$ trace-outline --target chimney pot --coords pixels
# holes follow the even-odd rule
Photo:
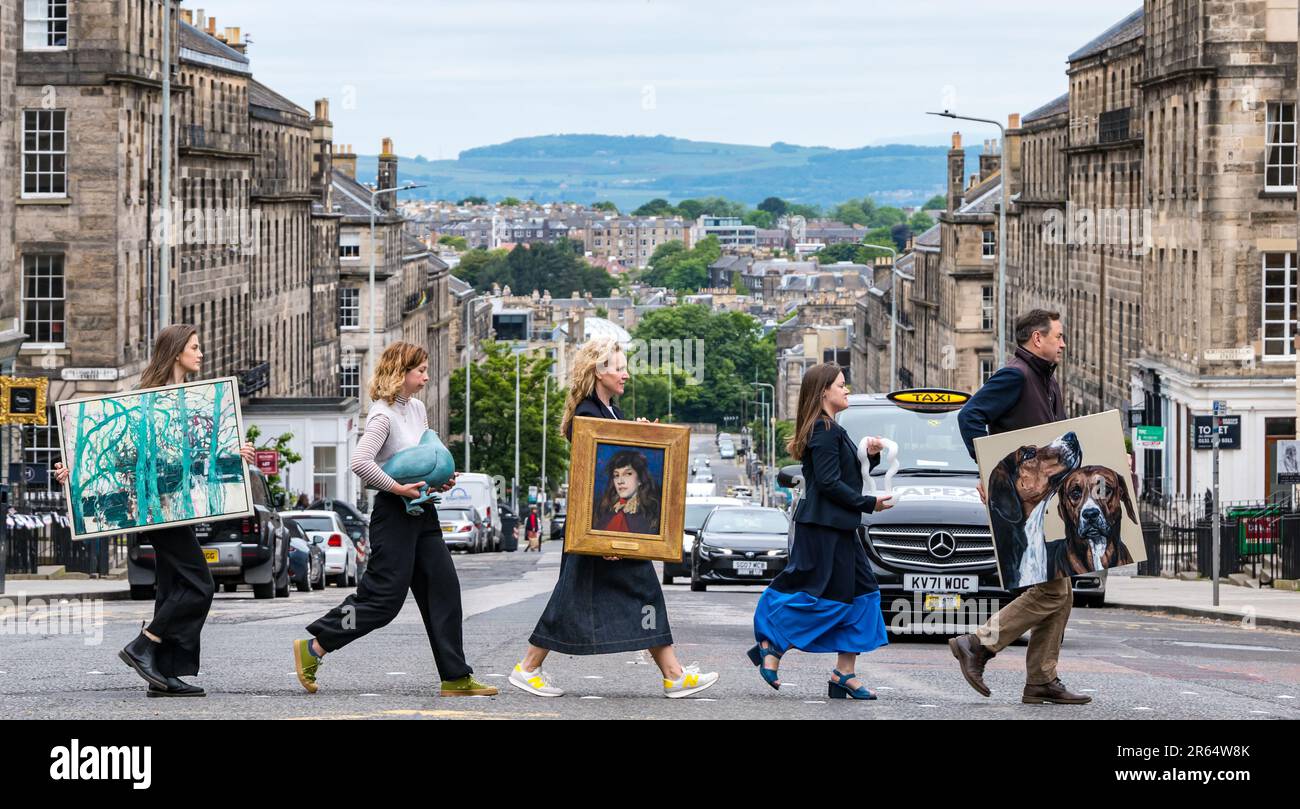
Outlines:
[[[960,132],[954,132],[952,136],[952,149],[960,149],[962,145],[962,137]]]
[[[210,17],[206,20],[208,24],[206,32],[210,35],[214,37],[216,36],[216,23],[217,21],[215,17]]]

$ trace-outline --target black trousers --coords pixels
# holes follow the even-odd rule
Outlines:
[[[156,655],[159,671],[166,676],[178,677],[198,674],[200,661],[200,637],[216,588],[200,545],[191,526],[177,526],[153,531],[148,534],[156,553],[156,596],[154,617],[147,630],[161,640]]]
[[[437,512],[432,503],[423,503],[424,514],[412,516],[406,513],[403,500],[387,491],[376,495],[370,522],[370,554],[366,570],[355,593],[306,628],[326,652],[332,652],[391,622],[402,609],[408,589],[413,593],[422,617],[441,680],[455,680],[472,673],[463,652],[461,591],[454,564],[444,541]]]

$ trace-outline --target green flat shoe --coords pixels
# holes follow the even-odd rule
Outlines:
[[[310,640],[294,640],[294,651],[295,669],[299,680],[304,689],[309,693],[316,693],[318,689],[316,682],[316,674],[321,659],[312,654],[309,649]]]
[[[499,692],[496,687],[480,683],[471,674],[457,680],[443,681],[441,685],[441,696],[496,696]]]

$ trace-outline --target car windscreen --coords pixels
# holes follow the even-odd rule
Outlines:
[[[718,507],[717,504],[708,504],[698,503],[696,504],[687,504],[685,509],[684,522],[683,526],[685,530],[698,530],[703,523],[705,519],[712,511]]]
[[[463,521],[472,522],[473,518],[470,511],[459,509],[440,509],[438,513],[440,520],[445,521]]]
[[[336,530],[335,525],[331,519],[327,517],[298,516],[289,518],[300,524],[304,531],[331,532]]]
[[[851,407],[841,412],[839,421],[856,445],[866,435],[880,436],[898,443],[900,468],[910,473],[923,474],[920,470],[934,471],[939,474],[957,472],[975,474],[978,470],[975,461],[970,458],[960,434],[957,419],[959,411],[928,413],[916,412],[890,405],[886,406],[861,406]],[[873,475],[883,475],[887,468],[882,463],[873,470]]]
[[[728,508],[717,510],[709,519],[706,530],[711,533],[763,533],[784,534],[788,532],[789,526],[786,516],[781,511]]]

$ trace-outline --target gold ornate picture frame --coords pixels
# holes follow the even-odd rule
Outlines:
[[[49,379],[42,377],[30,378],[0,377],[0,424],[23,425],[47,425],[46,409]]]
[[[564,548],[568,553],[666,561],[681,560],[690,429],[683,426],[621,420],[575,417],[572,434],[568,516]]]

